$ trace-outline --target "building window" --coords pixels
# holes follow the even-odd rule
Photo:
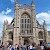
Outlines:
[[[10,31],[9,34],[9,39],[13,40],[13,32]]]
[[[29,24],[29,20],[28,18],[28,22]]]
[[[26,20],[25,18],[25,22],[26,24]]]
[[[23,20],[22,18],[22,22],[23,24]]]
[[[32,33],[31,30],[32,32],[32,28],[31,25],[32,27],[31,20],[31,19],[29,15],[25,14],[24,13],[21,17],[21,22],[22,20],[21,25],[23,27],[20,27],[22,31],[20,32],[23,33],[26,31],[27,31],[27,33]],[[24,30],[23,31],[23,29],[24,29]]]
[[[40,31],[38,35],[39,35],[39,39],[43,39],[43,32]]]
[[[23,25],[22,23],[22,27],[23,29]]]

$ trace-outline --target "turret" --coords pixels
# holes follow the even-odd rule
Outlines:
[[[7,25],[8,24],[8,20],[7,19],[4,21],[4,25]]]
[[[45,19],[43,23],[43,27],[46,31],[47,27],[46,29],[46,24]]]
[[[36,17],[36,12],[35,8],[34,1],[32,0],[31,5],[32,16],[35,17]],[[35,19],[35,18],[34,17],[34,19]]]
[[[32,0],[31,5],[32,9],[35,9],[34,1]]]
[[[6,19],[4,22],[3,29],[5,32],[8,24],[8,20]]]
[[[33,27],[37,27],[36,16],[36,12],[35,8],[34,1],[32,0],[31,5],[31,12],[33,23]]]
[[[44,33],[44,39],[46,42],[47,34],[47,28],[45,20],[44,21],[43,25]]]
[[[19,9],[19,5],[18,0],[16,0],[15,7],[15,9]]]

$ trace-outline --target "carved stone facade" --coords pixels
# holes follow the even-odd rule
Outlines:
[[[49,42],[48,38],[48,34],[47,27],[45,21],[44,21],[43,25],[40,25],[36,18],[36,12],[34,3],[33,0],[30,6],[28,6],[25,4],[22,6],[20,6],[18,2],[15,3],[15,7],[14,11],[15,9],[14,14],[14,18],[10,24],[9,25],[7,20],[5,21],[4,22],[3,30],[2,37],[2,42],[4,45],[7,44],[5,45],[10,44],[30,44],[34,42],[37,44],[42,43],[45,39],[48,44]]]

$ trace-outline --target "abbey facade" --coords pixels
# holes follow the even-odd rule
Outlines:
[[[2,42],[4,45],[7,44],[15,44],[13,45],[18,44],[23,44],[21,45],[26,44],[30,44],[34,42],[37,44],[42,44],[43,41],[46,41],[48,44],[50,42],[48,38],[48,33],[46,23],[44,20],[43,25],[40,25],[36,18],[36,13],[35,6],[33,0],[32,3],[31,2],[30,6],[28,6],[25,4],[21,6],[20,6],[18,2],[16,0],[14,11],[14,17],[11,23],[9,24],[7,20],[5,21],[4,22],[2,34]]]

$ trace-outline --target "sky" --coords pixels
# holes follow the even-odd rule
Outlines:
[[[34,0],[34,2],[36,9],[36,15],[37,19],[42,26],[45,19],[46,22],[48,32],[49,30],[50,32],[50,0]],[[0,39],[2,37],[2,33],[4,21],[5,20],[7,19],[9,23],[11,22],[14,17],[14,11],[15,1],[17,0],[0,0]],[[18,0],[19,4],[21,5],[26,4],[30,6],[30,5],[32,1],[33,0]]]

